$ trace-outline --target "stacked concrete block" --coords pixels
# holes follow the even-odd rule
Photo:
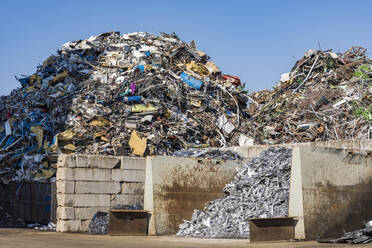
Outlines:
[[[144,187],[146,162],[145,158],[118,157],[110,156],[88,155],[60,155],[58,160],[57,181],[56,185],[57,189],[57,231],[62,232],[86,232],[89,228],[89,224],[95,214],[99,211],[107,212],[112,208],[118,205],[132,205],[140,203],[143,204],[144,198]]]

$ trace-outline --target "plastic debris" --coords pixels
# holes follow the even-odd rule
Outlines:
[[[179,227],[178,236],[219,238],[249,238],[249,218],[288,217],[288,211],[291,161],[291,150],[280,147],[273,147],[263,152],[241,168],[239,168],[233,181],[225,186],[224,191],[225,197],[207,203],[203,211],[195,210],[191,220],[186,220]]]
[[[194,88],[199,90],[201,87],[203,83],[203,82],[192,77],[186,73],[184,72],[182,72],[180,76],[181,79],[190,86]]]

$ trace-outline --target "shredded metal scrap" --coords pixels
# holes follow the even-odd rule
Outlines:
[[[226,185],[224,189],[225,197],[209,202],[206,206],[203,211],[195,210],[190,221],[185,221],[179,227],[178,236],[221,238],[249,238],[249,227],[248,218],[286,217],[288,213],[289,190],[291,161],[291,150],[280,147],[274,147],[265,151],[238,170],[237,174],[232,182]]]
[[[343,237],[335,239],[318,239],[318,242],[323,243],[341,243],[360,244],[371,243],[372,241],[372,230],[371,221],[367,223],[365,228],[355,231],[346,233]]]
[[[104,235],[108,233],[109,218],[109,214],[105,212],[97,212],[94,216],[92,220],[89,225],[89,233],[92,234],[99,234]]]
[[[178,151],[173,154],[175,156],[184,157],[188,157],[209,158],[214,159],[233,160],[238,160],[242,159],[240,155],[237,153],[227,150],[225,151],[217,149],[211,149],[195,150],[191,149],[193,150],[186,150]]]

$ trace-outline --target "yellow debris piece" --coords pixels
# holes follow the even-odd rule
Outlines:
[[[33,74],[30,78],[30,84],[33,85],[36,83],[41,83],[42,79],[41,77],[36,74]]]
[[[41,126],[32,126],[31,129],[32,133],[34,133],[37,137],[38,144],[38,148],[41,148],[43,143],[43,128],[42,130]]]
[[[136,113],[141,112],[156,111],[159,109],[155,106],[150,104],[149,105],[141,104],[136,104],[132,106],[131,112]]]
[[[68,144],[64,146],[64,149],[72,151],[75,151],[76,149],[76,147],[72,144]]]
[[[112,122],[111,122],[106,119],[102,117],[100,117],[93,119],[89,124],[92,126],[99,126],[99,127],[112,125]]]
[[[205,55],[207,54],[201,51],[197,51],[197,54],[201,57],[207,56]]]
[[[140,138],[135,130],[132,133],[129,143],[130,146],[133,150],[133,154],[140,156],[143,156],[147,146],[147,139],[145,138]]]
[[[205,65],[205,66],[208,70],[210,74],[215,73],[221,72],[221,71],[217,65],[215,63],[208,61]]]
[[[195,107],[201,107],[202,102],[201,101],[201,100],[194,98],[190,98],[190,103]]]
[[[96,138],[100,138],[102,140],[106,142],[109,142],[109,140],[106,135],[107,135],[106,131],[99,131],[101,132],[96,132],[94,135],[95,140]]]
[[[57,135],[58,136],[58,140],[63,141],[68,141],[72,139],[76,134],[77,133],[70,130],[67,130]]]
[[[44,150],[47,152],[52,152],[50,147],[48,146],[50,146],[50,142],[46,140],[44,140]]]
[[[63,132],[56,135],[55,138],[55,142],[50,148],[51,151],[53,152],[57,152],[58,146],[59,141],[68,141],[72,139],[76,134],[76,133],[70,130],[67,130]],[[66,149],[70,148],[69,147],[68,148],[64,148]]]
[[[64,71],[63,72],[58,74],[52,79],[47,83],[51,86],[53,86],[58,83],[62,81],[67,77],[69,76],[69,72],[66,70]]]
[[[192,71],[197,74],[201,76],[208,76],[210,74],[209,71],[203,64],[194,62],[195,61],[192,61],[187,64],[186,63],[186,67],[188,71]]]
[[[49,179],[55,175],[56,171],[56,169],[54,168],[50,168],[48,169],[40,169],[40,172],[36,173],[34,177],[36,179]]]
[[[36,92],[36,90],[37,90],[35,86],[31,86],[29,87],[25,90],[29,93]]]

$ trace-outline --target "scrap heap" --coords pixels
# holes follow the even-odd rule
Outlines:
[[[372,135],[371,123],[372,95],[372,61],[366,57],[364,48],[354,47],[343,54],[337,54],[331,51],[308,51],[303,58],[296,63],[290,73],[284,74],[278,86],[271,91],[265,90],[249,96],[239,78],[223,74],[205,53],[197,50],[195,42],[185,43],[174,34],[162,34],[158,36],[140,32],[121,35],[117,32],[108,32],[88,39],[65,43],[62,48],[44,62],[33,75],[17,78],[22,87],[12,91],[9,96],[0,96],[0,181],[4,183],[23,180],[38,181],[48,180],[54,176],[55,170],[49,155],[59,153],[74,153],[143,156],[150,154],[173,154],[178,151],[191,148],[222,147],[239,145],[266,144],[344,139],[367,138]]]
[[[37,67],[36,73],[18,79],[22,87],[12,91],[10,95],[1,97],[0,106],[0,180],[6,184],[9,180],[46,180],[54,175],[55,170],[48,159],[48,155],[58,153],[75,153],[121,155],[171,154],[182,149],[191,148],[233,146],[250,140],[242,134],[241,124],[248,117],[247,106],[248,96],[239,78],[221,74],[219,69],[206,54],[197,50],[194,41],[189,44],[182,41],[174,34],[162,34],[158,36],[140,32],[121,35],[117,32],[109,32],[83,40],[65,43],[57,53],[51,56],[41,65]]]
[[[342,54],[329,51],[309,50],[294,66],[290,73],[283,74],[279,84],[272,90],[265,90],[249,95],[255,101],[250,104],[249,112],[251,117],[245,128],[256,144],[275,144],[301,142],[368,138],[372,137],[372,60],[366,57],[366,49],[359,47],[354,47]]]
[[[249,238],[249,218],[257,218],[284,217],[288,216],[289,192],[290,180],[291,158],[292,154],[290,149],[279,147],[272,147],[259,155],[248,163],[239,169],[233,181],[225,186],[224,191],[225,197],[207,203],[203,211],[195,210],[190,221],[187,220],[179,226],[178,236],[219,238]]]

